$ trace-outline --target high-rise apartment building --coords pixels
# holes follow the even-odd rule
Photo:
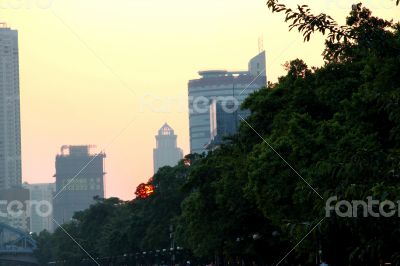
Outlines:
[[[183,151],[177,147],[177,135],[174,134],[174,131],[166,122],[159,130],[156,136],[156,147],[153,151],[153,155],[154,173],[158,172],[158,169],[164,166],[173,166],[177,164],[179,160],[183,159]]]
[[[212,139],[211,131],[216,130],[216,123],[212,128],[210,116],[210,105],[214,102],[216,104],[211,110],[215,110],[214,116],[214,121],[229,121],[230,125],[225,126],[230,134],[232,126],[237,126],[239,114],[244,117],[248,115],[248,111],[239,109],[236,110],[248,95],[265,86],[267,82],[265,52],[263,51],[249,61],[247,71],[234,71],[218,70],[200,71],[199,74],[202,78],[198,79],[190,80],[188,85],[189,107],[189,115],[190,145],[191,153],[201,153],[206,152],[206,147]],[[220,108],[222,107],[226,114],[223,119]],[[220,114],[218,120],[216,116],[219,111]],[[219,131],[223,133],[225,129]],[[231,117],[229,113],[233,114]]]
[[[60,154],[56,156],[56,191],[53,199],[54,215],[56,222],[60,224],[68,222],[71,220],[75,212],[87,209],[91,204],[95,203],[94,197],[104,198],[104,159],[106,155],[104,153],[92,154],[90,151],[91,146],[63,146]]]
[[[20,187],[22,182],[21,179],[21,136],[20,113],[19,63],[18,42],[18,32],[9,28],[0,23],[0,190],[15,187]]]

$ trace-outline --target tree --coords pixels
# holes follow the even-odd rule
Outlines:
[[[186,247],[193,251],[195,255],[209,260],[217,257],[217,263],[228,263],[239,264],[243,261],[251,264],[253,260],[262,263],[274,263],[277,259],[277,250],[284,246],[275,232],[279,229],[271,225],[268,219],[264,218],[253,203],[251,194],[247,194],[246,187],[247,177],[246,154],[236,145],[225,145],[214,152],[210,152],[205,158],[201,159],[191,171],[185,188],[191,192],[182,205],[182,214],[177,218],[178,230],[178,239]],[[265,254],[265,250],[270,251]]]
[[[399,60],[400,56],[399,25],[372,16],[371,12],[359,4],[354,6],[347,20],[347,25],[331,34],[345,33],[342,38],[327,39],[325,52],[326,64],[319,69],[310,69],[300,60],[295,60],[287,64],[288,74],[267,89],[261,90],[248,98],[243,107],[251,109],[252,114],[247,120],[266,141],[262,141],[253,131],[253,139],[259,139],[258,143],[251,143],[252,147],[249,157],[249,188],[255,196],[256,205],[275,225],[279,225],[294,245],[323,217],[325,200],[334,194],[341,199],[364,199],[369,195],[382,200],[390,198],[394,201],[398,200],[397,191],[399,164],[399,121]],[[373,219],[327,219],[318,230],[319,234],[312,235],[306,239],[290,259],[310,254],[309,262],[317,255],[316,242],[321,243],[324,254],[332,264],[343,265],[350,262],[355,265],[377,265],[381,260],[395,262],[398,258],[397,245],[398,232],[394,219]],[[328,25],[313,24],[305,17],[296,27],[302,30],[314,25],[316,29],[330,29]],[[239,135],[248,138],[251,132],[244,124]],[[293,171],[276,153],[280,154],[299,174]],[[285,7],[278,7],[277,11],[284,11]],[[308,11],[302,15],[308,17]],[[353,39],[346,39],[346,34]],[[324,200],[319,199],[319,193]]]

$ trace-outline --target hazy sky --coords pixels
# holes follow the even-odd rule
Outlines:
[[[197,77],[197,71],[207,69],[246,69],[248,60],[258,53],[258,37],[263,36],[267,59],[267,74],[269,80],[276,81],[277,77],[284,74],[282,64],[289,59],[302,58],[310,65],[322,65],[323,38],[316,34],[308,44],[302,44],[302,38],[296,31],[289,33],[282,14],[271,14],[265,4],[265,0],[112,0],[0,0],[0,19],[19,32],[20,58],[23,180],[31,183],[54,182],[55,156],[63,144],[93,144],[106,151],[106,196],[117,196],[127,200],[133,198],[136,186],[152,176],[152,150],[156,144],[154,136],[164,122],[168,122],[178,135],[178,145],[188,154],[189,148],[187,102],[187,81]],[[353,1],[343,0],[316,0],[282,1],[292,7],[295,3],[308,4],[317,12],[325,11],[342,23]],[[397,18],[400,10],[391,0],[363,1],[378,15],[388,18]],[[152,106],[144,103],[154,101]]]

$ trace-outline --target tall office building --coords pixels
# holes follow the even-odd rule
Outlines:
[[[22,182],[21,179],[21,137],[20,114],[19,69],[18,40],[18,34],[16,30],[12,30],[3,24],[0,24],[0,190],[15,187],[20,187]]]
[[[214,115],[214,121],[229,121],[231,124],[227,126],[229,134],[232,126],[237,127],[239,114],[244,117],[248,115],[248,111],[239,109],[235,112],[235,108],[239,106],[249,94],[265,86],[267,82],[265,52],[263,51],[249,61],[247,71],[236,71],[216,70],[200,71],[199,74],[202,78],[198,79],[190,80],[188,85],[189,105],[189,115],[190,145],[191,153],[201,153],[206,152],[206,147],[212,140],[211,132],[216,129],[211,126],[210,109],[220,113],[221,106],[227,115],[222,119],[221,114],[217,120],[215,112]],[[209,108],[214,100],[216,106]],[[227,114],[235,113],[231,117]],[[224,130],[219,131],[224,133]]]
[[[95,202],[94,197],[104,198],[104,161],[105,153],[93,154],[90,151],[91,146],[63,146],[60,154],[56,156],[56,191],[53,199],[54,213],[54,219],[60,224],[68,222],[71,220],[75,212],[86,209]]]
[[[177,164],[183,157],[183,151],[177,147],[177,135],[174,134],[174,131],[166,122],[159,130],[156,136],[156,147],[153,151],[153,157],[154,173],[157,173],[158,169],[164,166],[173,166]]]
[[[55,183],[50,183],[32,184],[24,183],[23,187],[29,190],[29,196],[31,203],[28,214],[30,223],[30,232],[36,233],[38,234],[44,230],[49,232],[53,232],[53,220],[52,222],[53,214],[53,208],[52,210],[53,202],[53,197],[56,189]]]

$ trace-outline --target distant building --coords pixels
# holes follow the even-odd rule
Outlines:
[[[93,198],[96,197],[104,198],[104,159],[106,155],[104,153],[94,154],[90,154],[90,146],[63,146],[61,149],[61,154],[57,155],[56,160],[56,191],[53,199],[54,213],[54,219],[60,224],[68,222],[71,220],[75,212],[86,209],[95,202]]]
[[[15,187],[13,188],[9,188],[4,190],[0,190],[0,211],[2,215],[0,215],[0,221],[11,226],[22,230],[28,232],[30,231],[30,224],[28,212],[29,206],[29,190],[21,187]]]
[[[174,131],[166,122],[160,129],[155,137],[156,137],[156,147],[153,151],[153,155],[154,173],[157,173],[158,169],[164,166],[173,166],[177,164],[183,157],[183,151],[177,147],[177,135],[174,134]]]
[[[190,149],[192,153],[202,153],[206,151],[206,146],[212,142],[218,134],[218,130],[222,133],[228,129],[227,133],[231,133],[233,125],[235,128],[234,132],[236,132],[237,125],[240,121],[240,115],[244,117],[248,115],[248,111],[239,109],[235,111],[228,106],[234,104],[233,107],[237,109],[247,96],[257,90],[265,86],[267,82],[266,73],[266,65],[265,52],[263,51],[249,61],[248,67],[248,71],[234,71],[218,70],[200,71],[199,74],[202,78],[198,79],[190,80],[188,85],[189,105]],[[220,120],[212,129],[210,122],[210,109],[215,111],[213,115],[215,121]],[[217,100],[214,107],[210,106],[214,100]],[[223,125],[221,121],[227,121],[228,125]],[[233,115],[223,115],[222,112]],[[212,137],[212,130],[216,135]],[[226,129],[217,129],[222,126]],[[222,139],[221,134],[217,138]]]
[[[46,230],[49,232],[53,232],[54,228],[52,218],[53,220],[53,213],[52,209],[53,203],[53,197],[56,190],[56,186],[55,183],[29,184],[25,183],[24,182],[23,187],[29,190],[30,200],[32,204],[29,212],[28,212],[30,223],[30,231],[38,234],[44,230]],[[49,213],[48,207],[52,207],[51,208]],[[43,209],[37,209],[41,207]]]
[[[7,27],[0,23],[0,190],[21,186],[21,136],[20,113],[19,59],[18,46],[18,32]]]

